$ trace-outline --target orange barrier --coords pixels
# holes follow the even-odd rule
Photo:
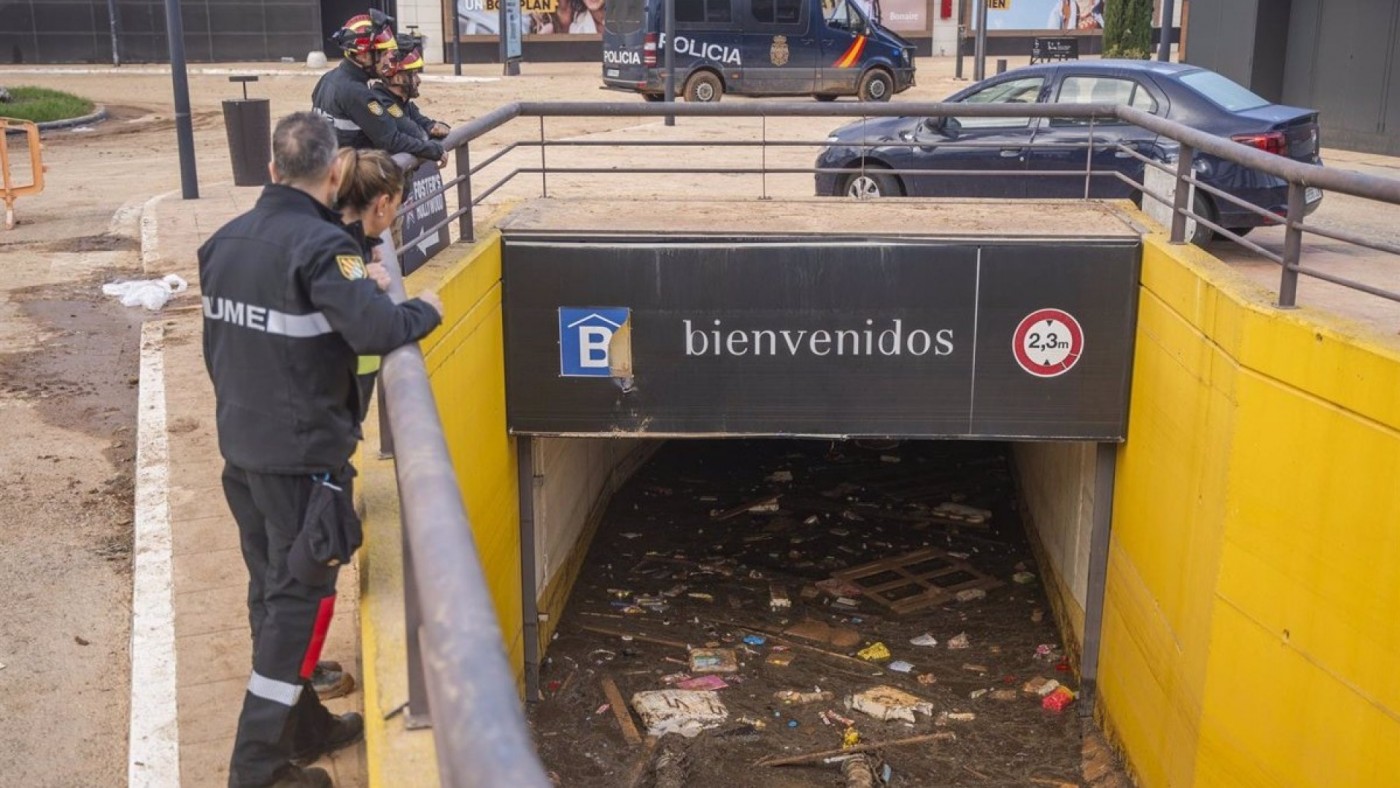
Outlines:
[[[14,202],[19,197],[38,193],[43,190],[45,169],[42,163],[41,148],[38,127],[34,122],[0,117],[0,188],[0,195],[5,203],[5,229],[12,229],[15,224]],[[8,141],[8,130],[11,125],[23,127],[27,136],[31,170],[30,184],[14,185],[10,165]]]

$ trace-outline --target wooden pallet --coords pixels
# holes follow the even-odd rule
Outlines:
[[[974,589],[988,590],[1003,585],[1001,581],[978,571],[969,564],[935,548],[925,548],[908,554],[884,559],[833,573],[832,577],[852,583],[860,587],[865,596],[899,615],[953,600],[959,591]]]

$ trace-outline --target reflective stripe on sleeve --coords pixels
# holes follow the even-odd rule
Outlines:
[[[246,690],[254,696],[290,707],[295,706],[303,689],[302,685],[280,681],[263,676],[253,671]]]
[[[324,315],[320,312],[303,315],[295,315],[269,310],[267,321],[267,332],[297,338],[303,338],[332,333],[332,329]]]
[[[345,131],[360,131],[361,127],[352,120],[331,117],[332,124],[336,130]]]

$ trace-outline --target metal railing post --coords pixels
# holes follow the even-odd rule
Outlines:
[[[402,547],[407,668],[409,693],[406,723],[409,729],[427,728],[432,726],[429,698],[420,640],[422,621],[416,574],[408,532],[408,523],[401,503],[400,516],[402,532]],[[403,496],[400,489],[400,501]]]
[[[545,127],[544,118],[542,114],[539,118],[540,150],[541,177],[542,183],[542,197],[548,198],[547,185],[547,169]]]
[[[1194,161],[1194,150],[1190,145],[1180,144],[1176,175],[1176,182],[1170,240],[1174,244],[1182,244],[1186,242],[1185,238],[1187,217],[1186,212],[1190,205],[1190,178]]]
[[[1301,256],[1302,236],[1301,222],[1304,216],[1306,188],[1303,184],[1290,181],[1288,195],[1287,226],[1286,227],[1278,305],[1283,308],[1295,308],[1299,273],[1298,268]]]
[[[766,166],[767,140],[766,130],[767,126],[767,115],[761,116],[762,132],[762,143],[760,147],[761,153],[761,200],[770,200],[766,190],[766,183],[767,171]]]
[[[462,144],[456,151],[455,155],[457,176],[459,180],[457,186],[458,208],[466,212],[458,218],[459,238],[468,241],[474,241],[474,212],[471,182],[471,171],[469,150],[470,142]]]

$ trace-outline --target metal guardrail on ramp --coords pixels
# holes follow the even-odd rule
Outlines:
[[[1175,195],[1170,199],[1117,172],[1094,171],[1091,145],[1083,170],[1058,171],[1038,177],[1084,178],[1086,198],[1094,178],[1116,178],[1171,208],[1171,242],[1184,243],[1188,218],[1273,260],[1282,267],[1277,306],[1294,307],[1300,274],[1400,303],[1400,292],[1349,280],[1302,264],[1302,239],[1308,233],[1398,255],[1400,247],[1305,220],[1304,192],[1309,187],[1400,206],[1400,181],[1293,161],[1127,107],[1108,105],[894,103],[827,104],[766,102],[673,105],[612,102],[520,103],[505,105],[456,128],[444,142],[455,154],[456,174],[436,193],[402,207],[403,212],[452,189],[459,207],[402,246],[412,246],[455,223],[458,240],[473,240],[474,208],[517,176],[538,175],[547,196],[549,173],[600,177],[644,173],[759,175],[761,196],[767,196],[767,175],[833,172],[816,168],[768,167],[766,153],[759,167],[548,167],[548,147],[607,145],[621,147],[826,146],[828,140],[768,140],[766,119],[760,141],[671,140],[603,141],[549,140],[543,120],[562,117],[817,118],[865,119],[896,116],[1073,118],[1138,125],[1176,144],[1172,158],[1158,161],[1118,144],[1118,149],[1175,179]],[[410,711],[422,720],[431,714],[441,781],[446,786],[550,786],[536,755],[502,646],[501,635],[418,347],[398,349],[386,358],[381,375],[394,444],[405,541],[410,657]],[[1243,201],[1195,178],[1193,164],[1199,155],[1213,156],[1284,180],[1289,184],[1288,212],[1281,216],[1259,206],[1242,205],[1286,228],[1283,254],[1273,253],[1194,212],[1188,198],[1193,187],[1239,205]],[[472,142],[518,118],[538,118],[539,140],[512,142],[472,165]],[[516,151],[538,147],[540,166],[517,166],[485,188],[477,189],[474,179]],[[1091,618],[1102,613],[1102,583],[1090,588],[1086,609]],[[1086,622],[1085,674],[1091,667],[1093,621]],[[908,173],[918,177],[989,172],[944,170]],[[899,143],[867,139],[855,144],[867,149]],[[393,296],[404,298],[402,280],[394,270]],[[396,158],[406,170],[421,162],[402,154]],[[1098,561],[1106,554],[1106,543],[1093,551]]]

